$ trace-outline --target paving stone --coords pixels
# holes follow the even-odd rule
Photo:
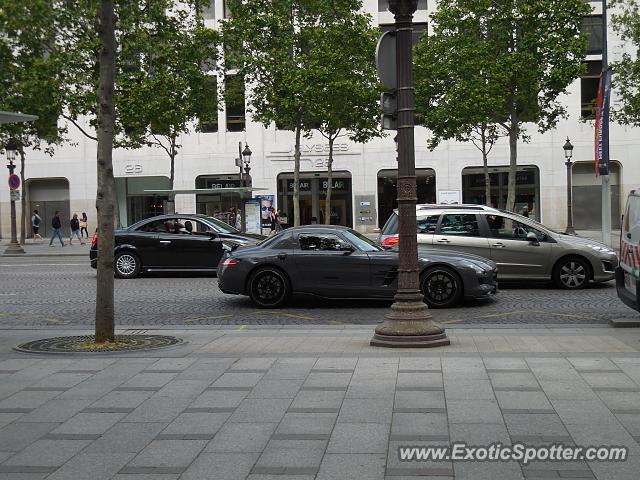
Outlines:
[[[389,397],[381,399],[360,399],[346,398],[343,402],[337,422],[356,423],[378,423],[387,424],[391,423],[393,411],[393,398]]]
[[[610,410],[626,409],[635,409],[640,408],[640,392],[598,392],[598,396]]]
[[[443,388],[442,373],[422,373],[398,373],[397,380],[397,387],[436,387]]]
[[[607,372],[603,373],[582,373],[582,376],[586,383],[592,387],[605,387],[640,390],[640,386],[623,373],[616,373]]]
[[[265,371],[270,369],[274,364],[278,360],[277,357],[262,357],[256,358],[248,357],[244,357],[235,361],[230,367],[231,369],[236,370],[261,370]]]
[[[39,423],[25,423],[18,421],[5,426],[0,431],[0,451],[19,452],[35,441],[42,437],[58,426],[58,423],[45,422]]]
[[[445,460],[433,461],[435,460],[407,461],[401,461],[399,457],[399,449],[405,447],[440,447],[449,446],[449,441],[411,441],[413,442],[391,440],[389,444],[389,449],[387,455],[387,468],[386,473],[388,477],[399,476],[420,476],[420,478],[431,478],[431,476],[453,476],[453,465],[451,461]]]
[[[154,440],[137,455],[126,467],[168,467],[182,469],[186,468],[195,459],[205,446],[207,442],[204,440]]]
[[[451,424],[458,423],[492,423],[494,424],[503,422],[502,415],[496,401],[484,400],[448,400],[447,405],[448,419]]]
[[[210,382],[201,380],[172,380],[165,385],[158,391],[156,395],[162,397],[193,399],[204,392]]]
[[[550,400],[559,399],[594,400],[598,398],[591,388],[583,381],[571,381],[555,380],[553,381],[541,381],[540,383],[545,394]]]
[[[282,419],[275,433],[278,434],[308,434],[312,435],[321,434],[330,434],[333,428],[337,415],[336,413],[286,413]]]
[[[299,391],[291,404],[290,409],[297,408],[324,408],[339,409],[343,402],[345,391]]]
[[[153,395],[153,392],[145,391],[112,391],[91,404],[91,407],[99,408],[102,407],[131,408],[135,408]]]
[[[25,414],[17,412],[13,412],[15,413],[0,413],[0,429],[5,426],[11,423],[25,415]]]
[[[618,420],[625,428],[631,435],[635,437],[640,436],[640,414],[616,414],[615,416]]]
[[[326,370],[333,369],[343,370],[342,369],[354,370],[356,366],[358,358],[356,357],[344,358],[346,357],[327,357],[323,358],[319,358],[313,366],[313,370],[324,369]]]
[[[74,399],[62,400],[57,398],[48,402],[26,414],[21,419],[21,421],[28,422],[65,422],[84,409],[92,401],[85,399]]]
[[[259,455],[258,453],[203,453],[197,457],[194,461],[181,476],[181,480],[199,480],[203,479],[212,480],[244,480],[250,472]]]
[[[529,367],[524,358],[506,357],[493,358],[491,357],[484,357],[483,361],[486,370],[502,370],[506,371],[510,370],[525,371],[523,370],[529,371]]]
[[[161,388],[175,377],[177,373],[138,373],[122,385],[122,387],[146,387]]]
[[[0,409],[12,409],[16,408],[25,409],[35,409],[51,400],[61,393],[58,391],[33,391],[29,392],[25,391],[21,391],[14,394],[0,402]]]
[[[635,440],[623,426],[618,424],[582,425],[575,424],[573,425],[567,425],[567,429],[577,445],[588,446],[598,446],[602,445],[615,446],[626,446],[629,450],[629,456],[640,456],[640,447]]]
[[[481,358],[453,357],[442,357],[442,364],[443,376],[447,379],[451,380],[455,378],[459,380],[481,380],[488,379],[484,364]]]
[[[248,395],[249,398],[294,398],[303,384],[303,380],[299,379],[291,380],[278,380],[264,379],[264,378],[258,382]]]
[[[205,448],[204,452],[226,452],[230,453],[247,452],[252,452],[259,453],[263,451],[273,433],[278,425],[277,423],[236,423],[228,422],[223,426]]]
[[[540,389],[538,382],[532,373],[523,373],[501,372],[489,372],[489,376],[493,387],[526,387]]]
[[[79,413],[52,431],[53,434],[103,434],[126,415],[119,413]]]
[[[385,473],[385,454],[334,454],[325,455],[320,465],[319,471],[316,477],[317,480],[335,480],[354,479],[383,480]]]
[[[59,388],[68,389],[91,377],[91,374],[81,373],[55,373],[30,386],[33,388]]]
[[[62,465],[92,442],[88,440],[37,440],[11,458],[5,461],[4,465],[11,466],[57,467]]]
[[[352,381],[347,390],[345,396],[349,398],[372,399],[390,398],[393,399],[395,392],[395,380],[382,380],[370,379],[372,380],[360,381]]]
[[[146,367],[145,371],[162,370],[184,370],[192,365],[196,362],[196,358],[161,358],[152,364]]]
[[[440,357],[402,357],[399,359],[398,370],[414,370],[441,371],[442,367]]]
[[[179,480],[179,474],[118,474],[113,477],[113,480]]]
[[[489,380],[457,380],[459,379],[449,380],[445,378],[444,385],[445,396],[447,400],[470,400],[474,399],[481,400],[494,400],[495,398],[492,386]]]
[[[394,410],[403,409],[414,408],[418,409],[423,408],[445,408],[444,391],[396,391],[394,405]]]
[[[566,436],[568,433],[563,424],[559,416],[555,414],[505,414],[504,419],[508,430],[511,436],[522,435],[533,435]]]
[[[46,478],[53,480],[85,479],[98,480],[109,480],[135,455],[131,453],[88,454],[80,453],[66,463],[52,475]]]
[[[160,397],[154,395],[140,405],[132,412],[123,419],[124,422],[169,422],[176,418],[188,405],[189,399],[165,397]]]
[[[291,399],[244,399],[229,420],[233,422],[244,422],[257,423],[261,422],[270,423],[279,423],[291,403]]]
[[[499,424],[460,423],[449,425],[450,430],[450,434],[452,442],[464,442],[470,445],[489,445],[498,442],[504,445],[510,445],[511,441],[506,427],[503,423]]]
[[[542,392],[530,392],[508,391],[496,391],[495,394],[499,405],[502,410],[530,409],[537,410],[551,410],[553,409],[550,402]]]
[[[335,426],[331,435],[327,450],[328,453],[371,454],[384,454],[387,450],[390,428],[390,424],[366,423],[340,423]]]
[[[229,408],[235,408],[239,406],[244,398],[248,395],[249,391],[248,390],[240,391],[231,391],[207,390],[197,397],[189,406],[191,408],[204,408],[208,407]]]
[[[602,479],[605,480],[611,479],[620,480],[637,480],[640,469],[640,457],[636,456],[632,456],[623,462],[592,462],[588,465],[598,480]]]
[[[592,400],[582,400],[578,399],[570,400],[564,400],[552,399],[551,403],[564,424],[566,425],[573,424],[590,424],[616,423],[616,418],[602,401],[598,399]]]
[[[447,417],[446,414],[438,413],[420,413],[416,414],[410,413],[394,413],[391,430],[391,434],[410,435],[422,435],[427,434],[448,435]]]
[[[230,416],[230,413],[182,413],[162,431],[162,434],[215,434]]]
[[[350,373],[317,373],[311,372],[304,383],[304,387],[341,387],[346,388],[349,384],[352,374]]]
[[[87,448],[84,452],[97,454],[104,453],[137,453],[141,451],[166,427],[166,423],[118,423]]]
[[[249,387],[253,388],[259,381],[263,377],[264,373],[225,373],[214,382],[210,387]]]
[[[307,475],[295,475],[289,474],[283,475],[277,474],[273,475],[269,474],[252,474],[247,477],[247,480],[315,480],[315,474]]]
[[[318,469],[325,452],[327,441],[321,440],[270,440],[256,463],[252,473],[268,473],[260,469],[277,469],[286,474],[286,469],[307,468]],[[274,471],[269,473],[278,473]]]
[[[29,472],[14,472],[12,473],[8,471],[4,472],[3,470],[10,470],[12,469],[0,466],[0,480],[42,480],[46,478],[50,473],[56,470],[56,467],[39,467]]]
[[[466,461],[462,462],[454,462],[454,470],[456,480],[520,480],[524,478],[520,465],[516,462],[507,462],[503,461],[497,462],[477,462]]]
[[[608,358],[602,357],[568,357],[567,359],[573,366],[576,370],[580,371],[589,370],[594,371],[598,370],[603,371],[607,371],[620,370],[618,366]]]

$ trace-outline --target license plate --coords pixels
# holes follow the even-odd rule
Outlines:
[[[627,272],[625,272],[624,275],[624,279],[625,289],[634,295],[636,295],[636,280],[634,276]]]

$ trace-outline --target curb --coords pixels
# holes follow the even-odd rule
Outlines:
[[[48,254],[40,253],[25,253],[23,254],[1,254],[0,257],[18,257],[22,258],[27,257],[87,257],[89,253],[52,253]]]

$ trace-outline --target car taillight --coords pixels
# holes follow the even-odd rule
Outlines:
[[[99,234],[95,233],[94,234],[91,241],[91,245],[96,245],[98,240],[98,235]]]
[[[237,266],[240,262],[237,260],[232,258],[228,258],[223,262],[223,266],[228,267]]]
[[[399,243],[399,237],[397,236],[392,236],[390,237],[385,237],[387,238],[383,239],[382,244],[384,246],[391,246],[395,245]]]

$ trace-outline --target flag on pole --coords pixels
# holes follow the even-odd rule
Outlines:
[[[611,70],[609,69],[602,73],[600,80],[596,104],[595,133],[595,175],[609,175],[609,143],[608,139],[609,131],[609,118],[610,104],[611,82]]]

